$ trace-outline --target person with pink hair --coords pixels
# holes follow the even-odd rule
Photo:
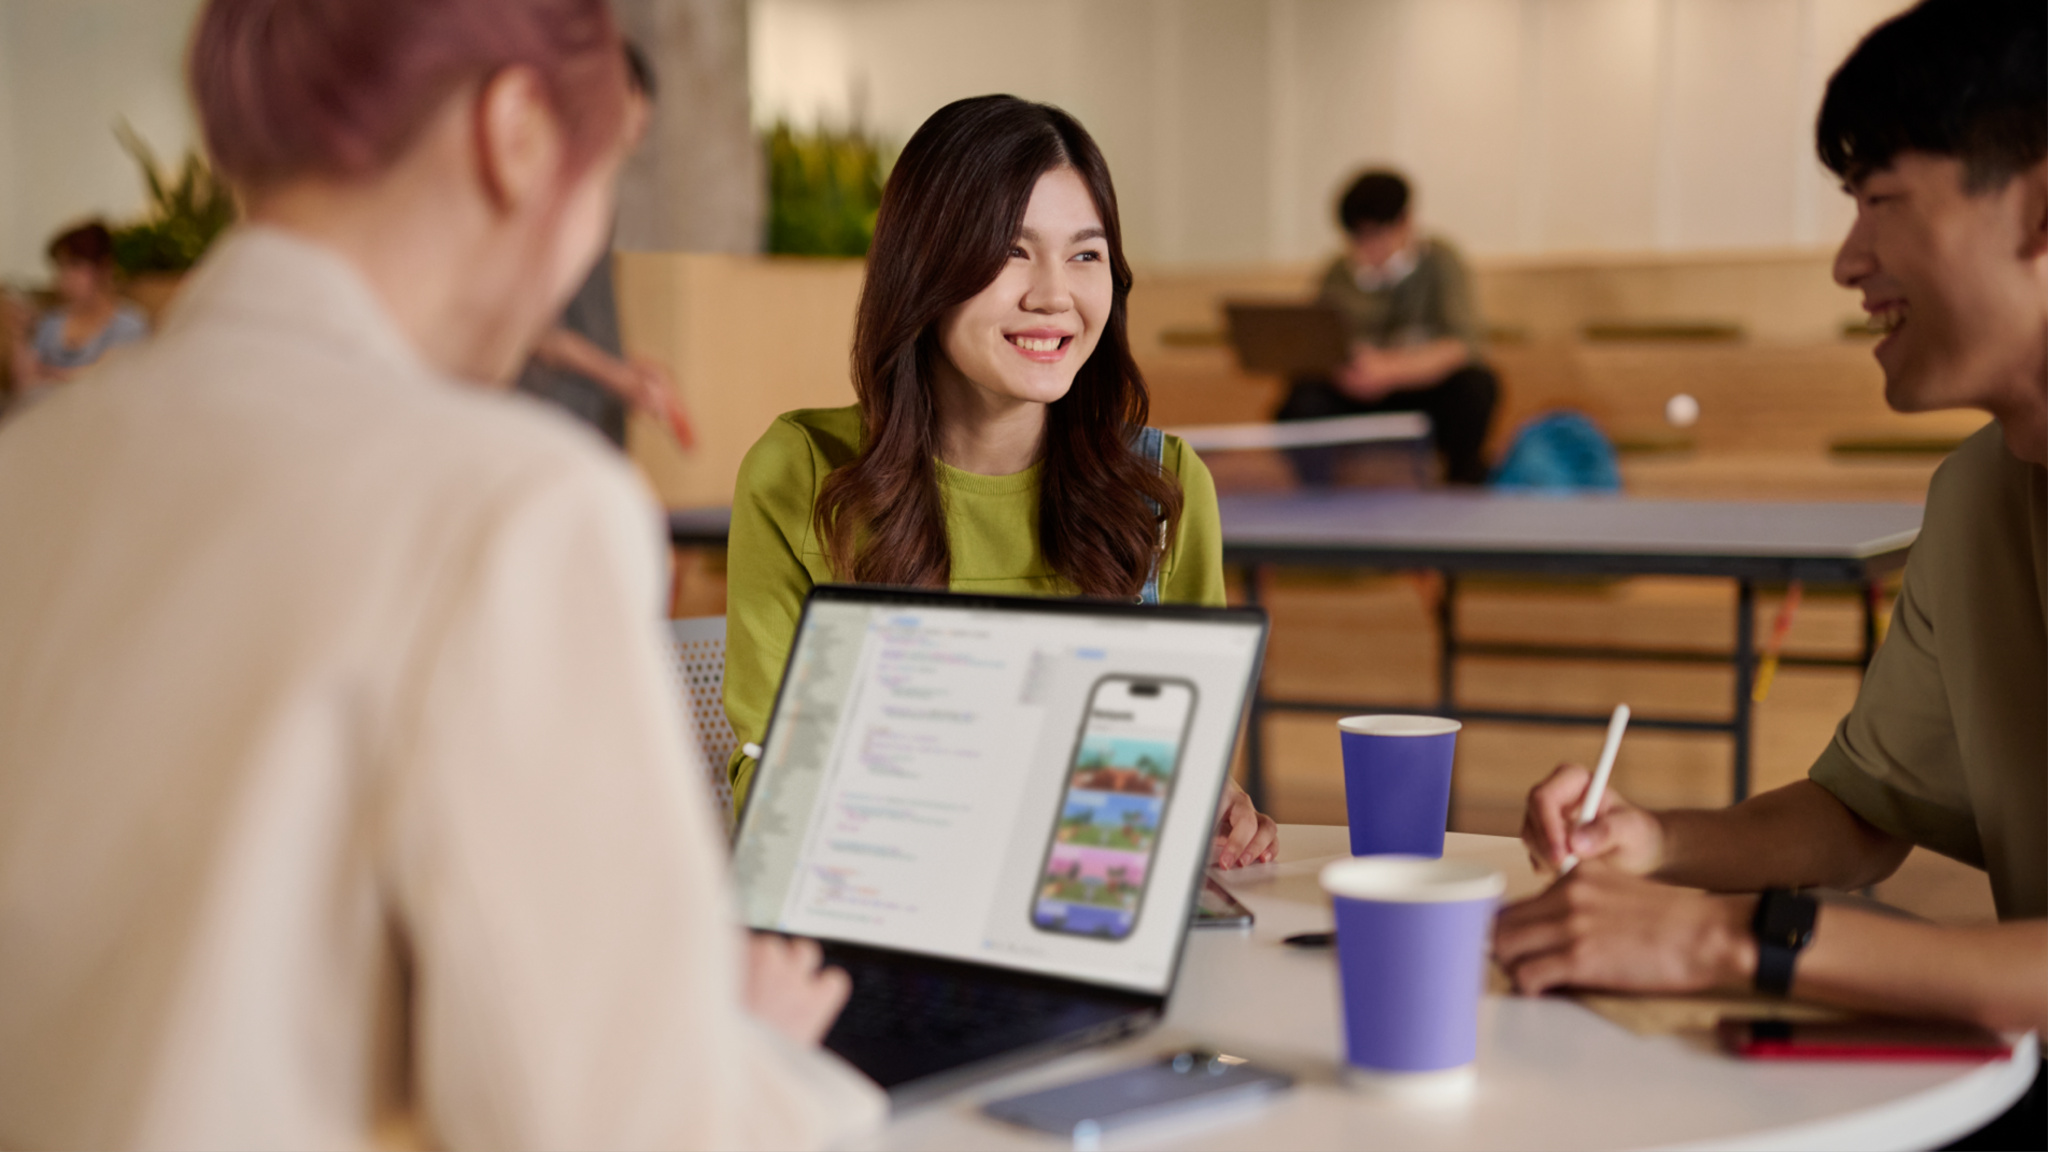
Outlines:
[[[153,342],[89,372],[0,431],[0,1138],[32,1147],[339,1147],[416,1140],[456,1147],[804,1147],[845,1139],[884,1115],[880,1091],[816,1046],[848,992],[811,945],[745,937],[736,925],[719,826],[667,672],[660,628],[664,551],[656,505],[615,452],[503,388],[599,253],[632,120],[620,40],[604,0],[211,0],[199,18],[190,77],[208,147],[247,211],[193,276]]]

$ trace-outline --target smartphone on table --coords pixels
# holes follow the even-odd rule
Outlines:
[[[1286,1090],[1294,1082],[1289,1075],[1255,1065],[1242,1058],[1204,1050],[1191,1050],[1173,1054],[1155,1063],[988,1103],[983,1112],[996,1119],[1072,1139],[1076,1148],[1095,1147],[1103,1135],[1134,1125],[1183,1118],[1208,1110],[1247,1105]]]
[[[1199,895],[1194,916],[1191,922],[1194,927],[1219,927],[1246,928],[1252,926],[1255,919],[1253,913],[1226,890],[1212,877],[1205,877],[1205,883]]]
[[[1985,1062],[2010,1057],[2011,1045],[1999,1034],[1975,1025],[1924,1020],[1880,1019],[1816,1022],[1723,1019],[1716,1027],[1721,1046],[1732,1054],[1751,1059],[1893,1061],[1954,1061]]]
[[[1126,939],[1136,926],[1196,701],[1196,685],[1183,679],[1111,674],[1092,685],[1066,770],[1065,786],[1033,899],[1030,919],[1039,930],[1114,940]]]

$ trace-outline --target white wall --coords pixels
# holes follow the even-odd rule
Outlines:
[[[1332,243],[1329,202],[1347,174],[1367,162],[1395,162],[1418,178],[1423,216],[1481,255],[1765,247],[1830,244],[1846,221],[1846,203],[1811,156],[1810,125],[1825,78],[1859,35],[1906,0],[751,0],[750,58],[756,121],[861,118],[899,143],[938,105],[960,96],[1004,90],[1068,106],[1096,133],[1115,169],[1135,258],[1183,265],[1314,258]],[[182,80],[182,53],[199,0],[0,0],[0,279],[42,278],[42,247],[54,229],[92,213],[124,218],[143,207],[141,182],[110,130],[124,116],[170,161],[194,136]]]
[[[125,118],[168,164],[178,161],[194,135],[181,69],[187,33],[201,0],[0,0],[0,279],[41,281],[47,276],[42,251],[50,236],[64,225],[97,214],[116,219],[137,214],[146,202],[141,177],[112,134],[115,121]]]
[[[938,105],[966,95],[1003,91],[1066,106],[1094,131],[1115,171],[1134,258],[1160,264],[1208,264],[1313,258],[1335,241],[1329,206],[1348,174],[1369,163],[1394,163],[1417,178],[1422,216],[1484,256],[1828,245],[1846,224],[1848,204],[1812,156],[1811,125],[1826,77],[1861,34],[1906,0],[752,0],[752,75],[756,121],[862,121],[898,144]]]

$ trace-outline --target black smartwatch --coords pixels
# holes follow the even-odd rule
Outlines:
[[[1819,906],[1814,898],[1789,889],[1771,888],[1760,894],[1751,925],[1757,948],[1757,961],[1753,985],[1759,992],[1782,997],[1790,992],[1797,955],[1812,939]]]

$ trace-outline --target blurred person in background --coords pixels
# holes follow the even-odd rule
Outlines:
[[[104,222],[92,221],[64,231],[51,241],[47,250],[55,270],[55,305],[37,316],[28,305],[11,297],[0,303],[0,320],[8,324],[14,384],[23,397],[33,397],[48,385],[68,380],[115,348],[147,339],[151,327],[144,311],[115,294],[116,270],[112,235]]]
[[[614,266],[609,243],[555,325],[542,336],[515,382],[516,390],[545,399],[590,426],[617,447],[626,448],[627,413],[635,410],[657,420],[684,450],[694,446],[694,434],[667,368],[651,358],[623,356],[614,286]],[[628,42],[626,56],[637,122],[644,126],[655,93],[653,68],[637,48]]]
[[[1584,862],[1542,894],[1501,910],[1494,955],[1523,993],[1566,987],[1659,991],[1754,990],[1891,1015],[1959,1019],[2006,1031],[2048,1033],[2048,11],[2036,0],[1930,0],[1874,29],[1830,79],[1817,123],[1818,153],[1855,200],[1856,216],[1834,262],[1836,282],[1860,292],[1873,324],[1887,334],[1874,347],[1889,405],[1902,413],[1974,407],[1994,417],[1936,470],[1890,626],[1851,708],[1805,778],[1722,810],[1647,810],[1608,790],[1592,823],[1573,826],[1590,778],[1583,766],[1563,765],[1530,793],[1522,836],[1534,861],[1553,869],[1570,853]],[[1918,845],[1986,872],[1999,924],[1938,925],[1821,899],[1805,888],[1857,889],[1887,879]],[[2041,1148],[2048,1143],[2048,1101],[2040,1074],[2014,1111],[1956,1147]]]
[[[503,390],[604,244],[617,169],[636,132],[618,35],[605,0],[212,0],[200,14],[189,73],[208,148],[247,210],[188,281],[157,339],[36,405],[0,433],[0,1131],[22,1147],[359,1147],[408,1139],[459,1148],[796,1148],[844,1139],[883,1116],[881,1092],[816,1045],[848,992],[844,973],[820,969],[815,945],[746,937],[736,925],[718,819],[686,731],[660,625],[664,545],[658,508],[619,454]]]
[[[1489,471],[1483,452],[1499,393],[1498,379],[1483,361],[1483,326],[1472,296],[1469,273],[1461,255],[1444,239],[1419,233],[1413,220],[1411,187],[1402,175],[1388,170],[1371,170],[1357,177],[1339,201],[1337,216],[1347,241],[1346,251],[1331,263],[1318,287],[1317,300],[1338,309],[1352,340],[1352,358],[1329,379],[1297,380],[1274,418],[1285,421],[1392,412],[1420,412],[1430,417],[1435,444],[1449,483],[1471,485],[1485,484]],[[1299,449],[1288,454],[1304,483],[1326,485],[1334,481],[1342,449]]]

